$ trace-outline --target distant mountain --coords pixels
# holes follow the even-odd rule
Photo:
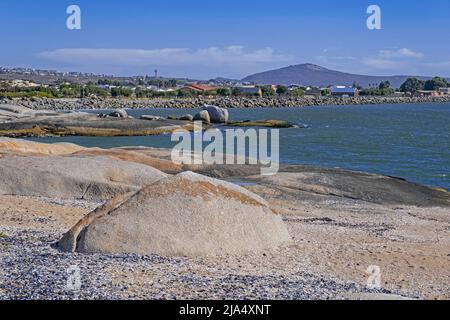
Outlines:
[[[355,83],[363,87],[369,87],[369,85],[378,84],[384,80],[389,80],[392,87],[399,88],[404,81],[411,76],[372,76],[352,74],[331,70],[314,64],[301,64],[255,74],[242,79],[242,81],[260,84],[275,84],[288,85],[295,84],[312,86],[325,87],[329,85],[343,85],[350,86]],[[424,80],[430,79],[430,77],[425,77],[417,76],[417,78]]]

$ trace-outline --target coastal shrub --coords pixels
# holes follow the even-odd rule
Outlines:
[[[285,94],[288,92],[288,88],[285,86],[278,86],[276,90],[276,93],[280,95]]]
[[[424,81],[420,80],[416,78],[409,78],[401,85],[400,90],[403,92],[416,92],[424,89]]]
[[[3,84],[0,88],[0,97],[5,98],[11,98],[34,97],[38,97],[53,98],[57,97],[57,89],[53,87],[42,86],[24,87],[14,87],[7,84]]]
[[[217,91],[215,90],[210,90],[202,92],[201,91],[200,95],[205,96],[212,96],[217,95]]]
[[[275,91],[272,87],[273,86],[262,86],[261,88],[263,96],[268,97],[274,96],[276,92]]]
[[[325,89],[321,90],[321,95],[324,96],[330,96],[331,94],[331,90],[327,88],[328,89]]]
[[[221,96],[229,96],[233,93],[232,92],[229,88],[221,88],[217,89],[217,94]]]
[[[114,97],[129,97],[131,96],[133,92],[130,88],[122,87],[114,87],[112,88],[111,89],[111,96]]]
[[[179,90],[177,94],[178,97],[186,98],[195,96],[196,94],[191,90]]]
[[[30,98],[34,97],[43,98],[56,98],[55,96],[50,93],[43,92],[37,91],[31,91],[29,92],[0,92],[0,98],[12,99],[17,98]]]
[[[105,97],[109,96],[109,91],[98,87],[94,85],[87,85],[84,89],[84,95],[95,95],[103,97]]]
[[[366,88],[360,91],[360,95],[363,96],[389,96],[394,94],[395,92],[395,90],[391,88],[388,88],[384,87],[383,89],[375,88]]]
[[[434,77],[433,79],[429,80],[427,80],[424,84],[424,89],[427,90],[437,90],[440,88],[446,88],[448,85],[448,83],[446,79],[439,77]]]
[[[381,82],[379,85],[379,89],[381,90],[388,89],[392,86],[391,85],[390,81],[386,80],[382,81]]]
[[[304,90],[300,88],[297,88],[293,90],[292,89],[291,94],[292,96],[297,97],[303,96],[305,93],[305,91]]]

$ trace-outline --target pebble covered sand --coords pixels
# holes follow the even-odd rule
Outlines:
[[[297,270],[290,270],[288,274],[269,272],[264,266],[250,263],[244,256],[242,261],[224,257],[219,265],[214,260],[179,258],[166,258],[158,256],[116,255],[87,255],[62,253],[51,246],[62,234],[57,232],[6,229],[2,228],[0,232],[7,235],[0,238],[0,246],[2,251],[0,265],[2,272],[0,280],[0,299],[168,299],[332,299],[342,297],[342,293],[370,292],[370,290],[351,282],[337,282],[305,271],[300,265]],[[81,289],[77,290],[70,286],[72,268],[80,268]]]
[[[146,256],[128,255],[90,255],[66,253],[61,252],[53,246],[72,223],[95,207],[98,203],[82,201],[51,200],[46,198],[2,196],[0,210],[3,218],[0,231],[0,299],[204,299],[343,299],[369,293],[375,294],[382,293],[403,293],[386,289],[370,290],[363,284],[347,279],[343,279],[314,262],[310,255],[302,253],[301,246],[307,242],[303,237],[293,237],[295,242],[292,246],[256,255],[252,254],[238,257],[226,256],[211,258],[167,258],[155,255]],[[291,232],[295,232],[299,221],[302,217],[284,217]],[[81,288],[78,290],[72,276],[79,269]],[[64,207],[67,211],[64,217],[57,215]]]

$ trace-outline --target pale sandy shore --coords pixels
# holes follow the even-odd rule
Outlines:
[[[87,299],[208,299],[343,299],[364,297],[363,292],[395,294],[410,298],[431,299],[449,299],[450,271],[450,223],[449,210],[441,208],[391,208],[350,200],[325,199],[320,203],[305,204],[296,208],[291,208],[276,200],[272,203],[285,212],[284,219],[295,243],[287,248],[267,252],[262,255],[250,255],[239,257],[226,256],[215,259],[167,258],[156,256],[139,257],[132,255],[101,256],[62,253],[51,247],[65,231],[97,205],[97,203],[52,201],[48,199],[14,196],[0,196],[0,231],[1,265],[0,297],[4,299],[68,299],[76,297]],[[74,265],[79,266],[82,272],[83,290],[74,293],[66,289],[67,279],[66,269]],[[367,278],[367,268],[373,264],[381,268],[382,289],[373,291],[366,288]]]

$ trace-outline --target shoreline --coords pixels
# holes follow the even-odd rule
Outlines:
[[[194,109],[206,104],[211,104],[223,108],[274,108],[293,107],[298,108],[302,107],[325,106],[377,105],[383,104],[438,103],[443,103],[450,102],[450,94],[449,96],[433,97],[366,97],[344,98],[322,97],[313,98],[301,97],[248,98],[242,97],[226,97],[208,98],[204,97],[192,98],[162,98],[146,99],[124,98],[113,99],[113,98],[104,99],[100,98],[68,99],[28,98],[22,98],[9,100],[7,99],[0,100],[0,104],[12,104],[21,106],[36,110],[91,110],[114,109],[124,108],[129,109],[150,109],[155,108]]]
[[[11,187],[0,194],[0,247],[2,251],[0,282],[0,299],[133,299],[238,299],[376,299],[382,297],[414,299],[449,299],[449,294],[443,278],[448,277],[449,212],[450,204],[448,194],[385,176],[339,170],[299,166],[285,166],[276,177],[261,177],[253,175],[257,168],[246,166],[184,168],[170,165],[167,151],[148,148],[119,148],[114,150],[86,149],[70,144],[52,145],[7,139],[0,149],[3,172],[0,178]],[[135,189],[140,190],[149,185],[149,178],[156,180],[169,178],[187,170],[194,170],[197,174],[227,181],[239,179],[249,182],[240,192],[261,197],[276,215],[280,216],[292,239],[290,244],[241,254],[198,255],[194,256],[157,254],[151,251],[146,256],[130,252],[89,254],[60,251],[54,245],[69,229],[112,196]],[[67,288],[66,269],[71,266],[79,266],[83,279],[83,291],[74,291]],[[383,271],[381,288],[375,290],[367,287],[367,269],[375,264]],[[147,173],[143,179],[137,179],[128,174],[134,170]],[[114,166],[122,172],[111,177],[110,169]],[[39,180],[49,181],[49,188],[41,188]],[[86,170],[85,163],[97,164],[94,170]],[[174,194],[179,194],[186,188],[176,188]],[[235,198],[228,197],[222,203],[228,203]],[[30,180],[23,178],[30,175],[36,178]]]

